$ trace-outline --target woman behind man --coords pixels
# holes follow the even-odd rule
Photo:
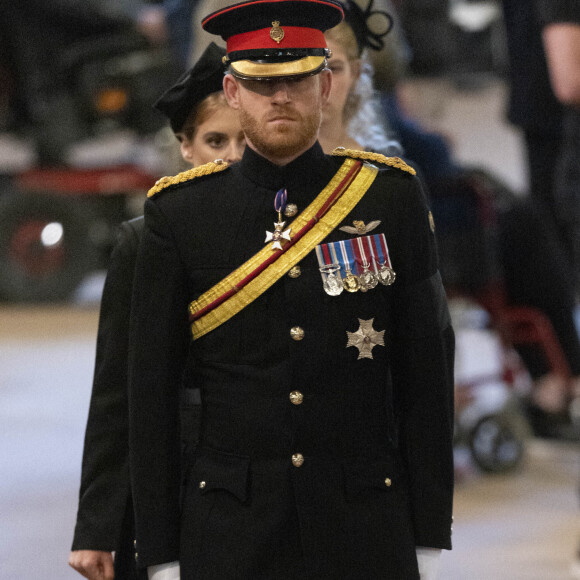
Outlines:
[[[399,143],[388,136],[388,120],[381,114],[373,83],[374,71],[368,48],[380,53],[384,45],[384,38],[392,29],[392,18],[388,13],[381,10],[373,10],[373,1],[369,2],[364,12],[354,0],[344,1],[345,20],[325,33],[326,42],[332,53],[328,66],[333,73],[331,94],[329,100],[323,108],[323,115],[319,136],[319,140],[325,152],[329,153],[338,146],[361,150],[369,150],[390,156],[403,154]],[[369,20],[373,21],[375,32],[371,32],[367,24]]]
[[[128,462],[128,434],[127,367],[129,320],[134,266],[143,227],[143,217],[121,224],[117,245],[113,251],[102,297],[93,388],[86,431],[78,512],[72,550],[69,557],[69,565],[89,580],[117,580],[146,578],[146,572],[136,569],[133,545],[133,515]],[[169,118],[170,124],[178,139],[184,160],[195,166],[220,158],[229,163],[238,162],[246,144],[236,112],[229,108],[222,93],[223,66],[221,59],[226,52],[212,44],[206,50],[196,65],[160,98],[155,107]],[[197,431],[197,392],[187,389],[182,404],[182,423],[186,449],[194,445]]]

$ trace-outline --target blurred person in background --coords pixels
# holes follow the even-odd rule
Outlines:
[[[575,275],[577,300],[580,299],[580,3],[573,0],[537,0],[539,19],[542,26],[542,36],[553,90],[560,102],[565,106],[562,144],[556,170],[554,195],[557,215],[564,230],[567,248],[571,255]],[[580,431],[580,381],[577,381],[573,394],[575,398],[572,408],[576,429]],[[570,570],[574,578],[580,579],[580,543]]]
[[[226,44],[221,38],[217,38],[204,30],[201,24],[204,17],[210,13],[226,7],[232,4],[229,0],[197,0],[193,8],[191,25],[192,29],[192,37],[191,52],[189,58],[191,62],[195,61],[209,43],[213,42],[218,45],[225,48]]]
[[[146,578],[146,573],[137,571],[133,548],[134,525],[128,466],[128,433],[127,369],[129,318],[134,266],[143,227],[143,217],[121,224],[118,240],[112,254],[101,305],[94,379],[85,439],[77,521],[69,564],[82,575],[93,580],[117,580]],[[226,52],[211,44],[196,65],[189,71],[156,102],[156,108],[168,117],[180,145],[184,160],[194,167],[220,158],[229,163],[239,162],[245,143],[237,113],[229,108],[221,89],[224,70],[221,58]],[[193,453],[199,427],[199,391],[185,388],[182,402],[181,427],[185,444],[184,453]]]
[[[166,13],[163,7],[163,0],[99,0],[105,11],[113,15],[117,15],[126,19],[134,23],[136,27],[149,41],[152,45],[164,45],[168,43],[169,39],[169,34],[166,17]]]
[[[542,39],[542,26],[554,19],[570,17],[578,13],[578,2],[543,0],[503,0],[508,45],[510,93],[508,105],[508,119],[523,130],[527,155],[530,186],[529,199],[518,200],[507,208],[502,218],[503,227],[500,239],[507,293],[511,302],[535,307],[547,314],[558,337],[570,369],[571,379],[550,373],[544,357],[538,355],[537,350],[525,348],[522,354],[536,386],[529,411],[537,434],[557,436],[562,422],[567,431],[569,402],[580,383],[580,347],[574,318],[578,289],[575,282],[573,259],[574,245],[574,230],[577,226],[580,213],[578,189],[580,185],[578,163],[580,148],[574,153],[574,111],[566,112],[551,85],[558,86],[570,95],[570,87],[574,82],[573,65],[569,58],[573,52],[559,47],[560,54],[546,58],[547,50]],[[565,64],[566,74],[565,88],[557,84],[552,65],[553,59]]]
[[[546,212],[554,227],[558,225],[557,206],[554,196],[554,189],[557,161],[559,157],[562,141],[563,106],[556,97],[552,89],[541,34],[541,27],[536,0],[503,0],[504,18],[506,28],[509,63],[508,73],[509,85],[509,96],[507,114],[508,120],[523,131],[529,181],[529,193],[534,201]]]
[[[186,70],[189,59],[193,37],[193,29],[190,24],[195,0],[100,0],[108,3],[111,11],[121,12],[136,24],[138,30],[154,45],[168,45],[182,68]]]
[[[580,3],[573,0],[536,0],[552,86],[555,94],[561,103],[565,106],[562,141],[558,161],[555,166],[556,175],[553,193],[557,223],[563,234],[566,250],[570,258],[575,280],[577,297],[580,302]]]
[[[192,0],[168,0],[153,2],[142,0],[99,0],[89,3],[78,0],[56,0],[49,2],[38,0],[24,0],[20,2],[0,1],[3,16],[0,22],[0,66],[4,79],[2,87],[2,130],[22,142],[33,141],[40,165],[60,165],[66,163],[66,152],[71,145],[91,137],[93,105],[83,91],[96,75],[107,75],[97,65],[129,51],[149,51],[150,67],[165,48],[169,54],[167,68],[180,74],[186,67],[185,53],[189,52],[191,29],[185,35],[180,30],[182,19],[189,19]],[[142,55],[139,70],[145,68]],[[127,74],[139,75],[135,69]]]
[[[193,9],[198,0],[164,0],[163,5],[165,12],[165,17],[169,31],[170,37],[170,42],[183,68],[187,69],[192,48],[194,28],[191,25]]]
[[[50,3],[39,0],[23,0],[19,2],[0,0],[2,15],[0,22],[0,36],[3,44],[1,57],[10,81],[8,130],[26,135],[29,131],[34,135],[42,131],[45,126],[55,122],[61,125],[71,141],[80,136],[76,118],[68,113],[76,108],[72,105],[73,97],[66,90],[66,76],[68,71],[61,62],[64,51],[72,45],[91,39],[105,38],[109,35],[124,33],[133,26],[128,17],[98,2],[88,3],[75,0],[56,0]],[[47,162],[55,162],[56,154],[48,148],[41,153]],[[60,144],[54,143],[54,149]]]

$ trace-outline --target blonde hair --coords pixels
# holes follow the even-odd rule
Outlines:
[[[195,106],[190,113],[187,118],[180,133],[188,140],[192,140],[199,126],[212,116],[219,109],[229,106],[222,90],[209,95]]]
[[[339,44],[344,50],[348,60],[357,60],[359,57],[359,49],[355,34],[351,26],[345,21],[341,21],[338,25],[326,31],[324,35],[327,39]]]

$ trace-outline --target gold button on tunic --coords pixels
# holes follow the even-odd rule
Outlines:
[[[301,327],[297,326],[296,327],[292,327],[290,330],[290,334],[293,340],[297,341],[301,341],[304,337],[305,333],[303,329]]]
[[[291,392],[289,396],[291,403],[295,405],[299,405],[302,404],[304,398],[303,394],[299,391],[296,390]]]

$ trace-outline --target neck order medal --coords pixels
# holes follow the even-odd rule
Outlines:
[[[276,194],[274,202],[274,208],[278,215],[278,222],[274,223],[275,228],[274,232],[266,231],[266,236],[265,243],[273,242],[272,245],[272,249],[277,249],[282,250],[281,242],[284,240],[291,241],[291,227],[283,231],[286,222],[282,220],[282,213],[286,207],[287,193],[287,189],[280,189]]]

